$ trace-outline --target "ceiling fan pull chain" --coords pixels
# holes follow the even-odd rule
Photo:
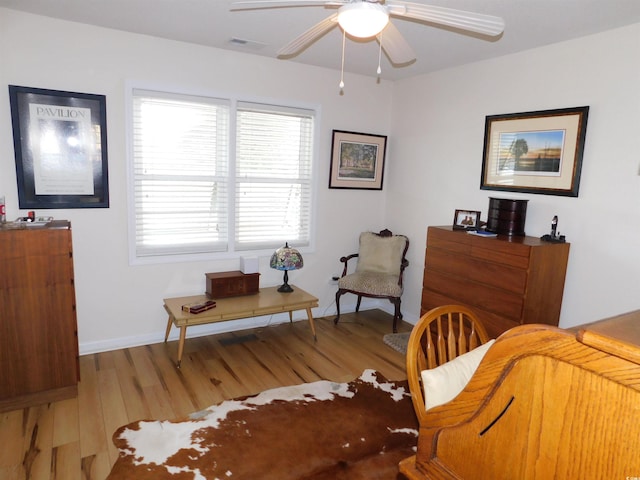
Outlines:
[[[377,74],[380,75],[381,73],[381,61],[382,41],[383,34],[381,32],[378,37],[379,45],[379,56],[378,63]]]
[[[341,90],[342,89],[344,88],[344,80],[343,82],[344,76],[344,63],[345,51],[346,33],[347,32],[343,31],[342,53],[341,78],[339,86]]]

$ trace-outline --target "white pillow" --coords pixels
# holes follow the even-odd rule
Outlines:
[[[489,347],[496,341],[493,339],[471,351],[461,355],[450,361],[433,369],[423,370],[421,374],[424,392],[426,410],[443,404],[448,402],[457,396],[465,387],[474,373]]]

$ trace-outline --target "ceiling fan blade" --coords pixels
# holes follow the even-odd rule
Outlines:
[[[232,2],[230,9],[232,11],[239,10],[267,9],[272,8],[296,7],[307,6],[340,6],[345,4],[349,0],[266,0],[241,0]]]
[[[287,44],[278,51],[278,57],[290,57],[298,53],[307,46],[338,25],[337,20],[337,13],[335,13],[318,23],[308,30],[303,33]]]
[[[501,34],[504,30],[505,25],[503,19],[498,17],[442,7],[420,4],[398,0],[387,0],[386,5],[391,16],[403,17],[452,27],[491,36],[496,36]]]
[[[378,35],[377,39],[392,64],[397,65],[406,65],[416,60],[416,55],[399,31],[390,21],[383,31]]]

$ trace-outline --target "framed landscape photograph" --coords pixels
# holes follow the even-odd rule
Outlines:
[[[350,189],[382,190],[387,136],[333,130],[332,151],[330,171],[329,188]]]
[[[482,168],[481,189],[578,197],[589,106],[571,108],[490,116],[486,116],[484,151]]]
[[[453,223],[453,229],[460,230],[464,230],[475,229],[479,227],[480,223],[480,217],[481,213],[480,211],[460,210],[455,210],[454,218]]]
[[[106,103],[104,95],[87,94],[10,85],[9,90],[19,201],[19,208],[27,209],[107,208],[109,204],[106,121]]]

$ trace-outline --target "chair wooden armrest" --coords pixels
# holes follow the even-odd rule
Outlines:
[[[360,255],[357,253],[341,257],[340,260],[341,263],[344,263],[344,266],[343,271],[341,277],[343,277],[347,275],[348,269],[348,261],[354,258],[356,258]]]

